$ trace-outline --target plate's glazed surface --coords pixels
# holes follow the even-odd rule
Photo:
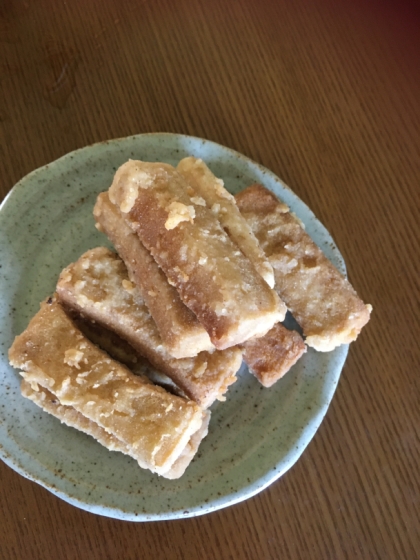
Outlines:
[[[21,332],[38,309],[40,301],[53,292],[59,272],[89,248],[108,244],[104,236],[95,229],[92,211],[97,194],[109,187],[116,169],[129,158],[175,164],[186,155],[202,157],[216,175],[224,179],[226,188],[234,193],[254,182],[261,182],[286,202],[303,222],[308,233],[338,268],[344,273],[344,262],[329,234],[303,202],[273,174],[242,155],[212,142],[182,135],[157,133],[140,135],[98,144],[81,149],[29,174],[16,185],[1,206],[0,219],[0,457],[20,474],[39,483],[68,502],[91,512],[121,519],[142,521],[179,518],[200,515],[238,502],[256,494],[278,478],[296,462],[314,435],[326,412],[335,390],[348,350],[345,345],[329,353],[318,353],[310,349],[291,371],[271,389],[265,389],[242,367],[236,383],[229,389],[226,402],[213,404],[209,435],[203,442],[195,459],[181,479],[169,481],[140,469],[135,461],[121,454],[108,451],[87,436],[63,425],[20,395],[20,375],[8,365],[7,352],[15,336]]]

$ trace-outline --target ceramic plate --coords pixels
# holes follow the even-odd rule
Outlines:
[[[15,336],[23,331],[45,297],[53,292],[59,271],[91,247],[108,244],[105,237],[95,229],[92,211],[97,194],[109,187],[116,169],[129,158],[176,164],[185,155],[193,155],[206,161],[216,175],[223,178],[228,189],[234,193],[254,182],[261,182],[286,202],[304,223],[309,234],[338,268],[344,273],[344,262],[329,234],[303,202],[272,173],[241,154],[206,140],[174,134],[144,134],[97,144],[74,152],[28,175],[15,186],[1,206],[0,219],[0,456],[9,466],[71,504],[94,513],[120,519],[142,521],[171,519],[201,515],[233,504],[255,495],[281,476],[296,462],[318,429],[334,393],[348,350],[347,345],[329,353],[308,352],[286,376],[270,389],[263,389],[243,365],[237,382],[229,389],[226,402],[213,404],[210,431],[193,462],[180,480],[169,481],[140,469],[132,459],[119,453],[108,451],[88,436],[63,425],[20,395],[20,375],[8,365],[7,352]]]

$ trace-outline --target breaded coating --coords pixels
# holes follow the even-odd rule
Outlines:
[[[160,371],[153,367],[151,363],[145,357],[140,355],[129,343],[114,332],[104,327],[96,322],[90,322],[87,318],[83,319],[75,310],[65,307],[66,312],[74,322],[77,327],[88,339],[113,358],[126,366],[136,375],[140,376],[146,381],[162,387],[168,391],[184,398],[189,398],[181,388],[169,377]]]
[[[161,270],[149,252],[143,245],[138,237],[131,229],[124,216],[116,206],[110,202],[107,192],[99,194],[94,210],[94,216],[100,230],[104,232],[111,241],[127,268],[130,280],[136,284],[156,324],[163,341],[169,353],[176,358],[180,358],[196,356],[200,352],[214,349],[208,334],[192,311],[185,306],[175,288],[169,284],[165,275]]]
[[[108,432],[100,426],[87,418],[70,406],[65,406],[61,404],[55,395],[46,389],[35,383],[32,385],[26,381],[22,379],[21,388],[22,395],[32,401],[46,412],[59,419],[62,423],[81,431],[97,440],[99,443],[111,451],[118,451],[130,456],[137,461],[141,460],[141,455],[137,457],[136,452],[116,437]],[[191,437],[181,454],[176,460],[171,467],[163,476],[168,479],[175,479],[182,476],[195,455],[202,440],[208,434],[208,427],[210,419],[210,412],[206,411],[204,414],[202,425]]]
[[[51,392],[58,400],[61,405],[74,408],[77,412],[119,440],[130,455],[135,457],[140,466],[163,476],[167,474],[189,444],[191,438],[203,425],[204,413],[196,403],[174,396],[134,375],[124,366],[113,360],[84,337],[58,303],[49,298],[30,322],[26,330],[16,338],[9,352],[9,359],[12,366],[20,369],[23,377],[34,388],[40,386]]]
[[[237,207],[234,196],[227,191],[222,180],[214,175],[202,159],[187,157],[180,161],[176,169],[183,175],[199,196],[194,198],[198,204],[206,204],[216,216],[228,235],[253,264],[258,273],[262,276],[270,287],[274,288],[274,273],[272,267],[264,253],[251,229]]]
[[[250,371],[260,382],[265,387],[271,387],[275,382],[286,374],[290,369],[306,351],[306,346],[302,338],[298,332],[289,330],[278,322],[264,337],[249,340],[243,344],[243,358]]]
[[[319,351],[329,351],[342,344],[349,343],[357,338],[360,331],[370,318],[371,306],[364,304],[346,278],[342,276],[304,230],[301,223],[273,193],[261,185],[254,184],[235,196],[237,205],[248,222],[273,266],[278,293],[302,328],[308,345]]]
[[[155,323],[148,310],[136,286],[130,282],[124,263],[116,254],[103,246],[88,251],[75,262],[62,271],[57,286],[57,296],[64,305],[75,310],[90,320],[94,321],[115,332],[129,343],[141,355],[147,358],[153,366],[171,378],[175,383],[190,398],[206,409],[217,399],[222,400],[227,389],[236,379],[236,374],[241,364],[242,356],[240,348],[233,348],[222,351],[202,352],[197,356],[192,358],[175,359],[169,354],[162,341]]]
[[[120,167],[109,190],[109,198],[126,216],[129,223],[166,275],[170,283],[175,286],[183,302],[192,310],[209,334],[212,342],[218,349],[224,349],[241,343],[254,336],[262,336],[277,322],[284,319],[286,309],[275,293],[255,270],[252,264],[226,234],[216,217],[207,206],[201,204],[192,188],[172,166],[162,163],[148,163],[137,161],[130,161]]]

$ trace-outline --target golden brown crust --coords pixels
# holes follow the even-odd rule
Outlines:
[[[148,359],[154,367],[170,377],[181,390],[205,409],[217,399],[222,398],[229,385],[236,380],[236,373],[240,367],[242,356],[239,348],[231,348],[223,351],[203,352],[192,358],[174,359],[165,348],[155,324],[136,287],[130,283],[124,263],[117,255],[108,249],[102,247],[89,250],[75,262],[62,271],[57,286],[57,293],[61,302],[86,317],[115,332],[129,343],[141,355]]]
[[[290,369],[306,351],[306,347],[301,336],[295,331],[290,331],[278,322],[264,337],[250,340],[244,343],[243,347],[244,351],[243,357],[251,373],[255,375],[262,385],[266,387],[271,387],[275,382],[286,374]]]
[[[165,275],[160,269],[148,250],[144,247],[139,238],[130,228],[124,216],[116,206],[110,202],[107,192],[99,194],[94,210],[94,217],[101,230],[108,236],[125,264],[131,281],[136,284],[156,324],[163,341],[169,353],[176,358],[180,358],[196,356],[200,352],[214,349],[208,334],[190,309],[185,306],[175,288],[169,284]]]
[[[204,437],[206,437],[208,433],[208,429],[211,416],[210,411],[204,411],[202,423],[199,429],[194,433],[192,435],[189,441],[183,450],[181,454],[173,464],[170,470],[165,473],[165,478],[172,479],[176,479],[182,476],[197,452],[200,444]]]
[[[103,428],[77,411],[73,407],[62,405],[54,393],[34,382],[31,384],[23,378],[21,385],[21,392],[24,397],[32,401],[45,411],[59,419],[63,423],[67,425],[94,437],[99,443],[111,451],[118,451],[130,456],[130,448],[115,436],[109,433]]]
[[[371,306],[364,304],[348,281],[337,270],[316,245],[302,227],[300,222],[276,196],[263,186],[256,184],[249,187],[235,197],[240,210],[248,222],[273,266],[276,282],[276,289],[302,328],[308,345],[320,351],[329,351],[339,345],[353,341],[370,318]]]
[[[111,357],[126,366],[136,375],[138,375],[147,381],[160,386],[166,390],[174,394],[185,398],[189,398],[181,388],[169,377],[160,371],[153,367],[151,363],[145,357],[140,355],[129,343],[114,332],[104,327],[97,322],[91,322],[87,318],[83,318],[74,310],[64,305],[65,310],[80,331],[92,342]]]
[[[66,406],[61,404],[55,395],[46,389],[34,383],[33,386],[24,379],[21,384],[21,391],[23,396],[29,399],[46,412],[57,418],[63,423],[87,434],[95,439],[102,445],[111,451],[118,451],[130,456],[139,462],[141,467],[142,461],[141,453],[138,458],[136,451],[132,449],[112,434],[109,433],[99,425],[87,418],[70,406]],[[206,412],[201,426],[191,437],[184,449],[168,471],[165,472],[163,476],[169,479],[175,479],[182,476],[196,453],[203,438],[207,435],[210,416],[210,412]]]
[[[176,287],[184,303],[193,311],[209,334],[213,343],[217,348],[222,349],[238,344],[253,336],[265,334],[276,322],[284,319],[285,309],[274,292],[256,272],[252,264],[229,238],[212,212],[205,206],[194,202],[196,194],[181,175],[168,164],[129,161],[118,170],[109,192],[110,200],[125,213],[130,224],[165,273],[170,283]]]
[[[270,287],[274,288],[274,275],[272,267],[267,259],[251,229],[241,214],[232,195],[225,189],[223,181],[215,176],[208,167],[200,158],[186,157],[179,162],[176,169],[183,175],[199,196],[195,199],[203,198],[201,204],[206,204],[216,216],[228,235],[253,264],[258,273],[262,276]]]
[[[193,434],[202,427],[204,413],[196,404],[170,394],[160,388],[145,382],[88,341],[76,327],[56,301],[41,304],[41,309],[30,322],[28,328],[16,338],[9,352],[11,365],[22,370],[22,375],[31,385],[44,387],[56,396],[61,405],[71,407],[104,430],[120,440],[136,458],[141,466],[164,476],[184,450]]]

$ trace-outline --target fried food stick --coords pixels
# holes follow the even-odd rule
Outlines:
[[[165,273],[170,283],[175,286],[183,302],[192,310],[209,334],[212,342],[219,350],[239,344],[254,336],[262,336],[277,322],[284,319],[286,309],[278,297],[255,270],[252,264],[227,235],[210,209],[194,201],[195,197],[185,180],[173,167],[167,164],[130,161],[120,167],[109,190],[109,198],[125,215],[130,225]]]
[[[39,386],[53,394],[62,406],[74,408],[78,413],[118,440],[128,453],[136,459],[141,467],[163,476],[167,475],[178,458],[183,454],[193,435],[202,428],[205,415],[197,404],[172,395],[161,388],[145,382],[88,341],[75,326],[58,303],[49,298],[30,322],[28,328],[16,338],[9,352],[10,365],[20,369],[23,377],[35,390]]]
[[[225,189],[223,181],[215,176],[201,158],[187,157],[180,161],[176,169],[183,175],[200,197],[194,197],[198,204],[206,204],[216,216],[228,235],[253,264],[255,268],[272,289],[274,286],[274,276],[273,269],[249,226],[237,207],[234,196]]]
[[[301,336],[295,331],[289,330],[278,322],[264,337],[248,340],[243,345],[243,358],[250,371],[260,382],[265,387],[271,387],[275,382],[286,374],[290,369],[306,351],[306,347]]]
[[[200,352],[214,349],[209,336],[192,311],[185,306],[175,288],[169,284],[165,275],[160,269],[156,262],[127,223],[124,216],[117,207],[110,202],[107,192],[99,194],[94,210],[94,216],[100,230],[106,234],[113,244],[126,266],[131,280],[136,284],[156,324],[163,341],[169,353],[176,358],[183,358],[195,356]]]
[[[24,397],[29,399],[46,412],[57,418],[63,423],[87,434],[95,439],[102,445],[111,451],[118,451],[130,456],[137,461],[141,460],[141,454],[139,455],[123,442],[97,424],[81,414],[74,407],[62,405],[58,400],[56,396],[48,390],[35,383],[32,385],[23,379],[21,385],[21,392]],[[163,476],[169,479],[175,479],[181,477],[198,450],[199,445],[208,432],[208,426],[210,418],[210,413],[208,410],[204,415],[202,425],[191,437],[181,454],[176,460],[171,467]]]
[[[235,196],[237,204],[260,243],[274,269],[276,284],[275,288],[302,328],[308,345],[319,351],[329,351],[342,344],[349,343],[357,338],[360,331],[370,318],[371,306],[364,304],[348,281],[337,270],[304,230],[299,221],[273,193],[261,185],[254,184]]]
[[[205,408],[209,406],[217,399],[223,400],[223,396],[230,384],[237,380],[235,374],[241,365],[242,357],[240,348],[232,348],[224,351],[204,352],[193,358],[174,359],[165,348],[155,323],[137,289],[130,281],[124,264],[118,256],[107,248],[100,247],[88,251],[75,262],[62,271],[56,287],[58,298],[63,305],[76,311],[85,317],[115,332],[124,339],[141,355],[148,359],[153,366],[171,378],[175,383],[187,396]]]

